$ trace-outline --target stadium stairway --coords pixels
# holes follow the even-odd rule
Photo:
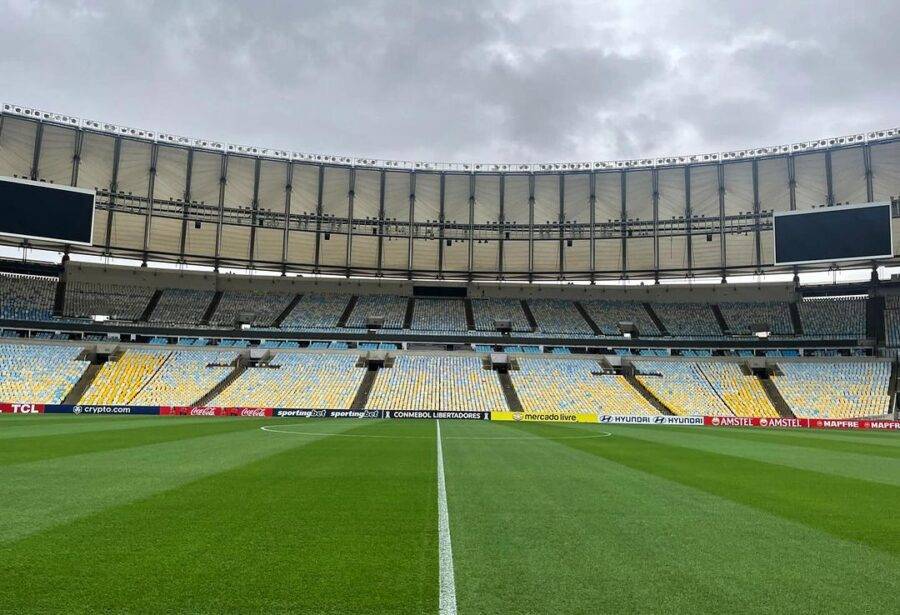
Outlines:
[[[780,417],[787,418],[795,418],[795,415],[771,378],[766,377],[764,378],[760,377],[759,380],[770,402]]]
[[[802,321],[800,317],[799,310],[796,302],[789,303],[789,308],[791,320],[794,332],[797,335],[803,335],[803,330]]]
[[[710,304],[716,320],[721,331],[722,335],[728,335],[730,331],[718,304]]]
[[[154,293],[150,300],[148,304],[140,316],[139,321],[144,322],[149,322],[153,312],[156,308],[160,300],[163,290],[158,288]]]
[[[415,303],[415,299],[411,296],[408,300],[405,314],[404,319],[403,328],[407,330],[411,329],[411,324],[413,316]]]
[[[346,326],[347,321],[355,308],[359,296],[353,295],[348,302],[345,308],[335,326],[342,328]]]
[[[203,407],[216,397],[246,371],[248,364],[239,356],[235,361],[232,371],[216,385],[211,389],[192,405],[199,407]]]
[[[498,371],[497,374],[507,405],[510,411],[518,412],[523,410],[523,407],[508,372],[502,372]]]
[[[655,312],[652,307],[649,303],[643,303],[642,305],[650,318],[656,326],[662,336],[670,336],[666,328],[663,324],[661,320]]]
[[[531,332],[536,332],[538,328],[536,321],[534,317],[526,300],[522,299],[521,302],[521,306],[527,320],[531,328]]]
[[[62,317],[64,313],[66,289],[66,281],[65,274],[59,277],[55,290],[53,311],[53,316]]]
[[[360,410],[365,409],[367,403],[378,373],[378,369],[374,369],[370,367],[363,378],[357,391],[351,403],[350,410]]]
[[[464,301],[465,312],[467,324],[467,330],[472,331],[476,330],[474,315],[471,299],[467,298]]]
[[[201,319],[199,324],[204,325],[208,325],[218,306],[221,301],[223,295],[223,291],[216,291],[216,292]]]
[[[281,328],[280,327],[286,317],[291,313],[303,296],[303,294],[296,294],[293,298],[275,320],[272,326],[277,328]]]
[[[666,415],[674,415],[674,413],[666,406],[641,383],[637,379],[634,375],[633,369],[628,371],[630,372],[625,374],[625,380],[661,414]]]
[[[92,362],[82,374],[82,375],[62,401],[62,404],[71,405],[77,405],[84,394],[93,382],[102,367],[102,364]],[[89,358],[88,353],[84,351],[77,359],[84,360]]]
[[[602,335],[602,331],[599,327],[590,316],[580,301],[575,301],[574,304],[577,310],[581,316],[589,326],[592,330],[594,334],[598,336]]]

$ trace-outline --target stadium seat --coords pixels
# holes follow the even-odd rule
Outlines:
[[[396,357],[392,367],[379,370],[368,399],[367,409],[423,410],[499,411],[508,409],[497,375],[493,372],[484,370],[480,357],[469,357],[403,355]]]
[[[545,411],[582,413],[638,415],[654,415],[659,413],[620,375],[600,375],[600,365],[594,361],[582,359],[561,359],[557,360],[518,358],[519,369],[508,372],[524,410],[536,412]]]

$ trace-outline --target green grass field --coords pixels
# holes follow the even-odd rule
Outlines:
[[[438,452],[435,421],[321,420],[63,416],[2,416],[0,424],[0,612],[184,612],[437,613],[439,606]],[[444,421],[440,426],[458,613],[744,613],[896,613],[900,604],[900,442],[899,434],[626,426],[510,424]]]

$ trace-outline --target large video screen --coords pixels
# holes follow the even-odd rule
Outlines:
[[[893,256],[891,225],[891,211],[889,203],[867,203],[869,204],[838,206],[799,212],[778,212],[774,213],[775,264],[794,264],[889,258]]]
[[[45,239],[78,244],[91,245],[95,191],[4,177],[0,177],[0,234],[35,239]]]

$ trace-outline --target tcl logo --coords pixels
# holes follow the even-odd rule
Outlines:
[[[33,404],[11,404],[12,413],[39,413],[37,406]]]

